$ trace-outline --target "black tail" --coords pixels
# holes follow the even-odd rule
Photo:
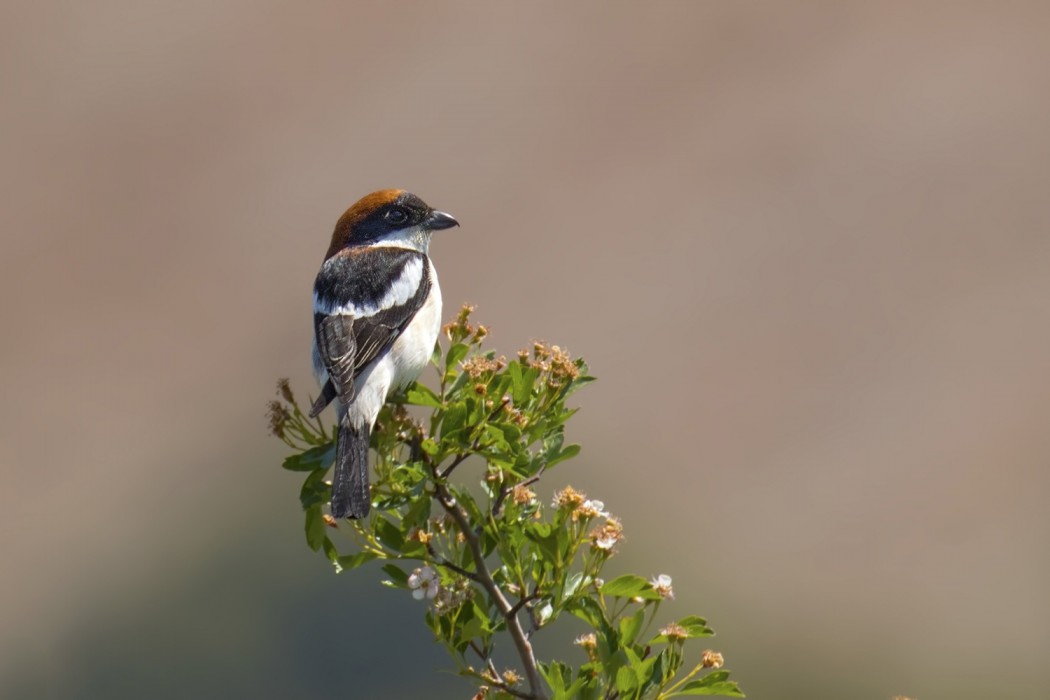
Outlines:
[[[332,491],[331,514],[336,519],[350,518],[357,519],[366,517],[370,510],[369,470],[368,457],[370,430],[369,426],[365,425],[355,429],[349,425],[344,418],[339,427]]]

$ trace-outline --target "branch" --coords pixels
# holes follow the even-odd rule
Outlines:
[[[465,452],[457,455],[450,465],[440,473],[440,478],[446,479],[456,467],[468,458],[471,454],[471,452]],[[478,448],[476,443],[472,446],[472,450],[477,450]]]
[[[464,577],[476,582],[477,585],[481,582],[478,578],[478,574],[467,570],[460,566],[452,563],[447,559],[436,552],[433,547],[427,544],[426,551],[430,556],[433,556],[438,566],[455,572]]]
[[[534,700],[547,700],[537,663],[530,643],[520,623],[515,610],[494,580],[485,561],[479,538],[471,526],[467,513],[456,503],[455,499],[440,479],[439,471],[433,466],[436,494],[439,502],[448,514],[454,519],[465,538],[475,563],[479,582],[495,603],[505,621],[509,633],[514,643],[523,666],[531,691],[527,698]]]
[[[522,598],[511,608],[511,613],[516,615],[521,609],[530,603],[539,599],[538,593],[534,591],[533,593]]]

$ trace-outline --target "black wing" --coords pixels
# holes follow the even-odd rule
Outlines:
[[[311,410],[311,416],[316,416],[337,396],[346,404],[354,398],[354,380],[361,370],[389,348],[422,306],[430,292],[429,262],[421,252],[404,249],[378,247],[343,251],[325,262],[315,284],[315,329],[318,351],[330,378]]]

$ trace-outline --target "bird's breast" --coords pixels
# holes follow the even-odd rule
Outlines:
[[[394,366],[394,385],[399,387],[407,384],[416,379],[428,363],[432,355],[441,327],[442,299],[437,274],[432,262],[427,258],[431,286],[429,295],[406,328],[393,343],[389,357]]]

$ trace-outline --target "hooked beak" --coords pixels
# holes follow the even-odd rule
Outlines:
[[[447,213],[435,210],[431,212],[429,216],[423,221],[425,228],[432,230],[439,230],[454,227],[460,224],[454,217]]]

